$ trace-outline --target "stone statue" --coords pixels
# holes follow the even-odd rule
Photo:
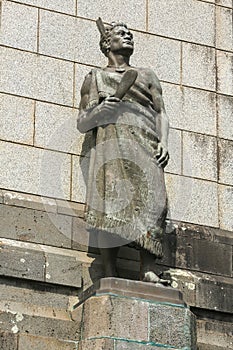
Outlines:
[[[166,283],[155,274],[155,259],[163,257],[162,242],[167,211],[167,199],[164,178],[164,168],[167,164],[169,158],[167,146],[169,124],[163,102],[161,85],[156,75],[151,69],[134,67],[130,66],[130,58],[134,50],[133,36],[126,24],[118,22],[105,26],[100,18],[96,21],[101,34],[100,45],[101,50],[108,59],[108,63],[105,68],[93,69],[86,77],[82,86],[80,109],[78,120],[78,128],[80,132],[85,133],[91,131],[94,144],[90,154],[90,164],[87,191],[86,221],[91,233],[97,235],[99,247],[103,261],[106,277],[117,277],[116,262],[119,246],[127,244],[140,250],[141,263],[140,280],[158,283]]]

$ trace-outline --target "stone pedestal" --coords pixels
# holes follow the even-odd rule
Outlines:
[[[183,301],[181,292],[168,287],[158,287],[154,284],[113,278],[106,278],[100,280],[98,284],[92,287],[83,295],[82,299],[73,312],[73,320],[80,314],[80,308],[83,307],[82,336],[79,346],[79,350],[123,350],[127,349],[152,350],[161,349],[192,350],[196,350],[195,318]]]

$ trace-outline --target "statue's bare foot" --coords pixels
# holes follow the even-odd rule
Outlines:
[[[170,281],[163,279],[162,279],[152,271],[149,271],[144,273],[144,276],[142,276],[142,281],[147,282],[155,283],[156,285],[161,286],[166,286],[170,284]]]

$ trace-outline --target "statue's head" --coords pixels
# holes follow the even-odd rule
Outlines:
[[[111,25],[105,26],[106,37],[105,37],[101,35],[100,44],[100,48],[106,57],[110,51],[117,54],[121,54],[131,56],[133,52],[134,48],[134,43],[132,34],[125,23],[121,22],[112,22]]]

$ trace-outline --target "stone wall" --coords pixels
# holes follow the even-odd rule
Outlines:
[[[200,319],[198,324],[200,349],[221,349],[230,348],[230,326],[233,310],[230,292],[232,287],[233,205],[233,51],[232,0],[119,0],[115,1],[61,0],[0,0],[0,35],[1,63],[0,86],[0,225],[1,249],[0,258],[1,290],[8,291],[1,294],[1,307],[3,318],[11,312],[25,311],[22,297],[13,305],[15,290],[23,293],[22,282],[27,291],[31,289],[39,293],[42,287],[59,302],[55,295],[62,296],[70,301],[60,307],[67,311],[77,299],[77,290],[91,285],[91,279],[100,277],[102,272],[97,249],[87,254],[85,246],[87,240],[82,221],[85,197],[85,183],[79,163],[85,164],[82,148],[83,137],[76,129],[80,89],[84,77],[93,67],[105,65],[105,59],[98,47],[99,36],[94,20],[100,15],[105,22],[120,19],[126,22],[132,30],[135,38],[135,51],[131,64],[152,67],[161,81],[165,103],[171,126],[169,145],[171,160],[166,170],[166,179],[170,206],[168,236],[165,247],[166,257],[160,264],[161,271],[173,268],[173,283],[183,290],[186,299]],[[124,247],[120,255],[119,265],[122,276],[137,278],[139,265],[137,252]],[[30,340],[22,328],[19,344],[30,344]],[[42,298],[31,302],[41,311]],[[52,337],[52,333],[42,331],[41,336]],[[3,332],[10,332],[12,327],[2,326]],[[12,343],[19,333],[15,332],[12,337]],[[39,335],[35,330],[31,337]],[[72,277],[76,269],[76,278]]]

